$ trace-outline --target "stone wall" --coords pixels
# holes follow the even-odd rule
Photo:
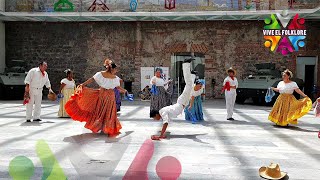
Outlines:
[[[285,58],[281,55],[272,53],[263,46],[264,41],[262,31],[264,25],[263,21],[212,21],[210,22],[109,22],[85,23],[52,23],[6,22],[6,60],[17,59],[24,59],[28,61],[29,68],[35,66],[39,61],[44,60],[48,61],[49,65],[48,71],[54,88],[57,89],[59,82],[64,75],[63,70],[69,68],[74,69],[77,82],[82,82],[96,72],[102,70],[103,60],[108,57],[114,60],[120,67],[124,80],[134,80],[134,91],[138,92],[140,88],[140,66],[170,66],[171,54],[178,52],[187,52],[191,49],[205,49],[205,75],[208,83],[207,87],[208,97],[212,96],[212,88],[210,83],[213,78],[217,81],[216,95],[218,94],[225,75],[225,69],[231,66],[237,69],[239,79],[254,71],[253,64],[261,62],[275,62],[278,68],[291,68],[295,73],[295,62],[296,56],[320,56],[320,51],[319,47],[320,41],[318,34],[320,27],[320,22],[306,22],[308,33],[305,48],[289,57]],[[195,48],[197,44],[201,48]],[[317,84],[320,85],[320,77]]]
[[[247,9],[258,10],[271,10],[278,9],[276,10],[288,9],[289,5],[287,0],[256,0],[255,2],[247,0],[232,0],[228,1],[224,0],[175,0],[176,4],[176,8],[170,11],[190,11],[217,10],[221,11],[228,10],[243,10]],[[54,3],[58,2],[58,0],[6,0],[6,11],[29,12],[38,12],[53,11]],[[169,11],[165,7],[165,0],[138,0],[137,11]],[[109,9],[109,11],[124,12],[131,11],[129,5],[131,0],[100,0],[105,3]],[[319,0],[296,0],[292,7],[296,9],[313,8],[317,8],[320,4]],[[74,6],[74,11],[86,12],[95,0],[69,0]]]

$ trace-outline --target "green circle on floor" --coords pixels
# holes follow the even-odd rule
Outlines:
[[[24,156],[18,156],[11,160],[11,161],[9,165],[9,173],[10,175],[14,180],[29,179],[34,175],[34,165],[32,161],[28,158]]]

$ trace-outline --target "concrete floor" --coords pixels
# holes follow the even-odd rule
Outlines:
[[[31,165],[14,165],[12,161],[10,172],[13,176],[17,176],[18,169],[29,168],[31,179],[39,179],[46,177],[45,179],[63,179],[64,174],[69,179],[135,179],[139,180],[150,179],[160,179],[174,178],[180,175],[179,179],[218,179],[231,180],[235,179],[252,180],[261,179],[258,174],[258,169],[262,166],[267,166],[272,162],[280,164],[282,170],[289,173],[287,179],[299,180],[320,179],[320,141],[318,134],[320,127],[320,119],[315,118],[312,112],[300,119],[298,126],[286,128],[275,127],[267,118],[271,107],[247,105],[237,105],[234,117],[237,121],[226,121],[226,113],[223,100],[205,101],[204,106],[205,122],[198,124],[192,124],[183,120],[182,115],[169,125],[168,139],[160,141],[150,141],[150,136],[160,131],[161,123],[148,118],[149,106],[148,102],[122,102],[120,120],[123,127],[122,132],[118,137],[110,137],[100,134],[93,134],[83,127],[83,123],[73,121],[67,118],[57,118],[58,104],[44,101],[42,108],[42,123],[25,123],[25,108],[20,101],[0,101],[0,179],[12,179],[9,174],[9,163],[18,156],[24,156],[32,161]],[[32,175],[33,165],[35,174]],[[181,175],[179,170],[181,164]]]

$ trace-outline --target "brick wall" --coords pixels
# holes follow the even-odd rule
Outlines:
[[[286,59],[281,55],[272,53],[263,46],[264,41],[262,31],[264,25],[263,21],[214,21],[210,22],[108,22],[86,23],[46,23],[6,22],[6,60],[17,59],[24,59],[28,61],[29,68],[34,67],[39,60],[46,60],[49,64],[48,72],[54,88],[57,89],[59,82],[64,75],[63,70],[69,68],[74,69],[77,82],[82,82],[96,72],[102,70],[103,60],[108,57],[114,60],[120,67],[124,80],[134,80],[134,92],[140,91],[140,66],[170,66],[171,55],[178,50],[189,51],[191,47],[204,46],[196,49],[205,49],[205,74],[208,84],[214,78],[217,83],[216,95],[219,91],[225,75],[225,69],[231,66],[237,69],[239,79],[254,71],[253,64],[261,62],[276,62],[278,68],[291,68],[295,73],[295,62],[296,56],[320,56],[319,50],[320,38],[318,34],[320,27],[320,22],[306,22],[308,33],[305,48]],[[208,97],[212,95],[212,85],[207,84]],[[320,77],[317,82],[320,86]]]

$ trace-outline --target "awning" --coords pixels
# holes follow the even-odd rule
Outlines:
[[[27,21],[50,22],[77,22],[100,21],[203,21],[226,20],[263,20],[271,14],[282,13],[282,10],[270,10],[266,11],[205,11],[183,12],[31,12],[33,13],[25,12],[0,12],[0,21]],[[294,15],[298,13],[301,18],[320,20],[320,7],[319,7],[315,9],[307,9],[289,10],[288,13]]]

